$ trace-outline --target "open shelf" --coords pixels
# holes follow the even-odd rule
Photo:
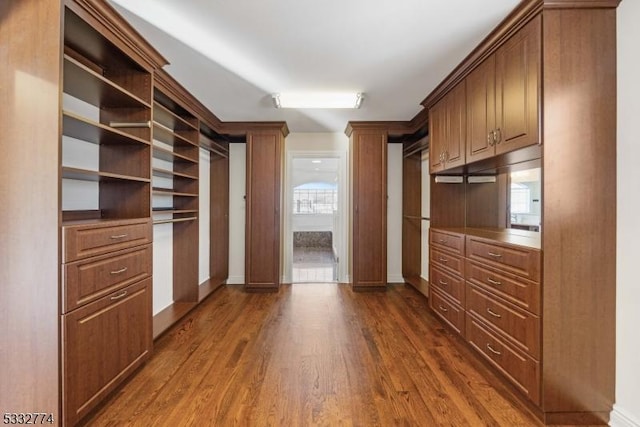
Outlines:
[[[195,118],[192,119],[194,123],[189,122],[188,120],[176,114],[158,102],[154,102],[154,121],[165,127],[174,131],[178,131],[182,130],[189,131],[198,131],[198,127]]]
[[[178,197],[198,197],[198,194],[179,192],[177,192],[172,189],[163,188],[157,187],[153,187],[153,193],[159,195],[171,196]]]
[[[156,214],[183,214],[194,213],[198,213],[198,209],[179,209],[171,207],[169,208],[153,208],[153,213]]]
[[[192,163],[197,164],[199,159],[193,159],[186,156],[164,148],[156,146],[153,146],[153,157],[163,160],[171,162],[178,161],[183,161]]]
[[[62,178],[87,181],[99,182],[116,181],[126,181],[150,183],[151,179],[113,173],[101,171],[88,170],[84,169],[69,167],[62,167]]]
[[[177,223],[194,221],[198,219],[198,217],[185,217],[183,218],[176,218],[170,219],[154,220],[153,223],[155,225],[160,224]]]
[[[219,155],[223,157],[229,157],[229,152],[227,148],[201,133],[200,132],[199,139],[200,147]]]
[[[65,53],[64,58],[64,92],[93,105],[100,107],[135,108],[151,108],[150,104],[99,74]]]
[[[159,141],[172,146],[181,145],[185,145],[194,147],[198,146],[196,142],[191,140],[184,136],[158,122],[154,120],[153,125],[153,138]],[[190,131],[195,134],[195,130]]]
[[[140,144],[150,145],[150,142],[97,122],[88,119],[67,111],[63,111],[63,133],[64,135],[96,144]]]
[[[153,168],[153,175],[160,177],[173,179],[174,178],[184,178],[194,180],[198,180],[198,176],[191,175],[184,173],[169,170],[160,168]]]

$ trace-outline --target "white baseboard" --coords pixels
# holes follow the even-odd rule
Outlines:
[[[234,285],[240,284],[244,284],[245,283],[245,279],[244,275],[240,275],[236,276],[229,276],[227,280],[227,284]]]
[[[618,405],[614,405],[613,410],[610,415],[610,419],[609,424],[612,427],[640,427],[640,421],[633,415],[623,409]]]
[[[388,275],[387,279],[387,283],[392,284],[401,284],[406,282],[401,274],[395,274],[393,275]]]

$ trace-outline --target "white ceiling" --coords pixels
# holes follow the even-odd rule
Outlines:
[[[328,0],[320,1],[298,0],[109,0],[141,34],[147,38],[170,62],[166,70],[223,121],[287,121],[291,132],[342,132],[349,120],[409,120],[421,109],[420,102],[517,4],[519,0],[393,0]],[[360,110],[278,110],[273,107],[270,93],[293,91],[357,91],[366,94]]]

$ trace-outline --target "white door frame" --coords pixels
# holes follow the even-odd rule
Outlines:
[[[343,283],[348,282],[348,267],[349,263],[348,240],[349,199],[348,194],[348,152],[343,150],[321,151],[287,151],[286,162],[286,169],[284,182],[285,188],[284,215],[284,261],[282,283],[292,283],[293,247],[293,207],[292,203],[293,195],[293,158],[338,158],[338,198],[339,230],[334,230],[333,237],[338,239],[336,246],[339,258],[338,267],[338,282]]]

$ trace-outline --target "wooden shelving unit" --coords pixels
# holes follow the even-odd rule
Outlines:
[[[128,39],[134,32],[113,34],[113,28],[128,26],[120,16],[106,4],[94,9],[82,1],[68,1],[63,8],[63,44],[61,48],[63,108],[60,112],[62,141],[60,170],[63,208],[61,214],[62,256],[60,293],[61,367],[61,425],[72,426],[79,423],[106,396],[149,358],[152,350],[152,261],[151,256],[152,230],[151,205],[152,183],[151,157],[152,151],[152,83],[154,70],[164,64],[164,59],[142,40]]]
[[[158,336],[196,305],[198,301],[199,199],[199,148],[198,143],[199,121],[189,105],[192,101],[178,84],[165,73],[158,73],[154,93],[152,126],[153,130],[153,164],[152,173],[154,184],[152,189],[153,201],[152,213],[154,226],[171,226],[173,251],[172,267],[173,273],[171,281],[172,303],[154,316],[154,337]],[[165,294],[167,282],[157,284],[162,287]]]

